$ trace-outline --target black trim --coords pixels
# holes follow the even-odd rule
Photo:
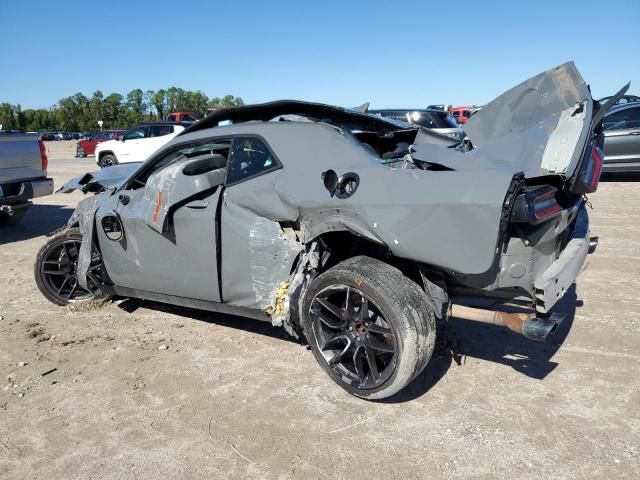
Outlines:
[[[397,124],[383,118],[354,110],[324,104],[292,100],[280,100],[274,102],[225,108],[212,113],[205,118],[193,124],[177,136],[192,132],[217,127],[220,122],[229,121],[235,124],[250,121],[267,121],[281,115],[299,115],[334,125],[349,124],[357,125],[361,129],[369,129],[373,131],[382,131],[391,132],[400,129]]]
[[[246,317],[271,323],[271,318],[262,310],[236,306],[228,304],[165,294],[141,290],[127,287],[117,286],[113,286],[112,291],[117,295],[124,297],[136,298],[164,303],[191,308],[221,313]]]
[[[221,302],[224,302],[222,286],[222,262],[221,229],[221,220],[223,201],[226,187],[222,184],[220,191],[216,208],[217,208],[215,216],[215,236],[216,250],[217,272],[217,277],[219,292],[219,297]]]

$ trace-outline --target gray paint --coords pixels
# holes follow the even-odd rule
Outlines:
[[[535,281],[537,308],[539,312],[547,313],[571,286],[582,268],[589,249],[589,223],[587,211],[583,206],[578,213],[574,229],[567,245],[560,255]]]
[[[443,152],[429,144],[416,144],[414,158],[428,161],[432,160],[456,170],[481,170],[498,168],[515,172],[522,171],[528,178],[550,174],[572,175],[580,160],[587,138],[593,111],[593,102],[587,86],[572,62],[569,62],[546,72],[539,74],[507,91],[485,106],[464,125],[464,130],[474,147],[472,151],[464,152],[453,149]]]
[[[107,271],[116,285],[137,290],[265,310],[276,306],[276,296],[286,282],[298,288],[303,282],[314,240],[327,232],[346,231],[387,247],[392,254],[453,275],[481,278],[486,288],[502,285],[496,266],[508,270],[526,258],[534,262],[534,273],[514,284],[530,291],[537,274],[549,267],[561,230],[537,246],[509,244],[510,252],[498,263],[504,200],[516,174],[522,171],[529,177],[551,174],[567,175],[577,164],[589,129],[592,101],[573,64],[566,64],[519,85],[497,99],[471,119],[468,132],[476,148],[467,153],[458,145],[440,145],[418,128],[398,130],[399,126],[360,113],[316,104],[287,101],[220,112],[200,122],[178,136],[122,181],[124,170],[89,179],[82,188],[100,188],[102,181],[112,188],[96,196],[98,221],[106,215],[120,215],[126,234],[121,242],[109,241],[99,227],[97,233]],[[130,182],[137,174],[175,148],[204,140],[228,140],[241,136],[261,137],[276,155],[283,168],[225,188],[224,168],[193,176],[185,175],[186,161],[169,165],[148,178],[145,188],[132,189]],[[386,138],[415,136],[412,152],[395,164],[385,164],[356,138],[359,131],[369,129]],[[323,185],[322,174],[331,168],[339,175],[354,171],[361,178],[357,192],[345,200],[331,195]],[[90,234],[90,207],[79,204],[81,229]],[[304,115],[305,121],[269,121],[280,115]],[[417,159],[450,169],[424,170],[415,165]],[[227,117],[240,123],[226,126],[213,126]],[[274,317],[274,323],[286,322],[288,311]],[[218,286],[218,257],[219,253],[222,284]],[[124,195],[130,200],[126,205],[118,199]],[[220,239],[214,229],[219,218]]]
[[[124,164],[108,167],[73,178],[62,186],[56,193],[70,193],[75,190],[81,190],[85,192],[92,191],[99,191],[105,188],[120,186],[124,180],[128,178],[133,172],[137,171],[142,164],[138,162]]]

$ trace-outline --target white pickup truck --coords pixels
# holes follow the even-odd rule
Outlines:
[[[21,217],[32,204],[31,199],[53,193],[53,179],[47,177],[48,160],[45,145],[33,134],[9,134],[0,132],[0,226],[13,225],[17,223]]]
[[[102,168],[124,163],[139,162],[146,160],[151,154],[171,140],[191,124],[178,122],[161,121],[163,122],[149,122],[138,125],[125,133],[117,140],[110,140],[97,145],[95,153],[96,163]]]

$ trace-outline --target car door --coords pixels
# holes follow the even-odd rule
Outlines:
[[[226,174],[226,155],[229,148],[227,144],[208,141],[183,145],[170,150],[146,165],[138,172],[98,210],[96,217],[98,238],[107,272],[116,286],[139,290],[210,301],[221,301],[218,278],[217,213],[221,192]],[[114,241],[107,236],[103,221],[115,218],[119,219],[124,237]]]
[[[605,164],[618,163],[622,164],[636,162],[640,162],[640,103],[635,105],[631,104],[608,114],[604,119],[605,145]]]
[[[116,155],[120,163],[124,163],[142,161],[146,159],[146,157],[142,158],[140,156],[141,151],[143,151],[146,140],[147,141],[149,134],[149,126],[141,125],[127,132],[122,138],[122,143],[119,147]]]
[[[276,190],[277,178],[280,172],[281,164],[264,139],[256,137],[238,137],[233,139],[232,151],[229,157],[226,186],[222,201],[220,228],[222,295],[224,302],[243,307],[266,310],[272,305],[277,290],[289,277],[293,263],[302,247],[291,230],[285,229],[282,225],[299,218],[298,210],[285,203]]]
[[[157,125],[150,125],[148,129],[147,136],[141,143],[139,154],[143,161],[150,156],[157,150],[168,142],[178,134],[176,125],[164,124],[159,124]]]

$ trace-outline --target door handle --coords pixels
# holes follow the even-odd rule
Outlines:
[[[633,135],[636,136],[640,135],[640,131],[632,131],[634,132],[630,132],[629,135]]]
[[[185,205],[187,206],[186,207],[193,209],[202,209],[207,208],[209,204],[207,201],[201,200],[194,200]]]

